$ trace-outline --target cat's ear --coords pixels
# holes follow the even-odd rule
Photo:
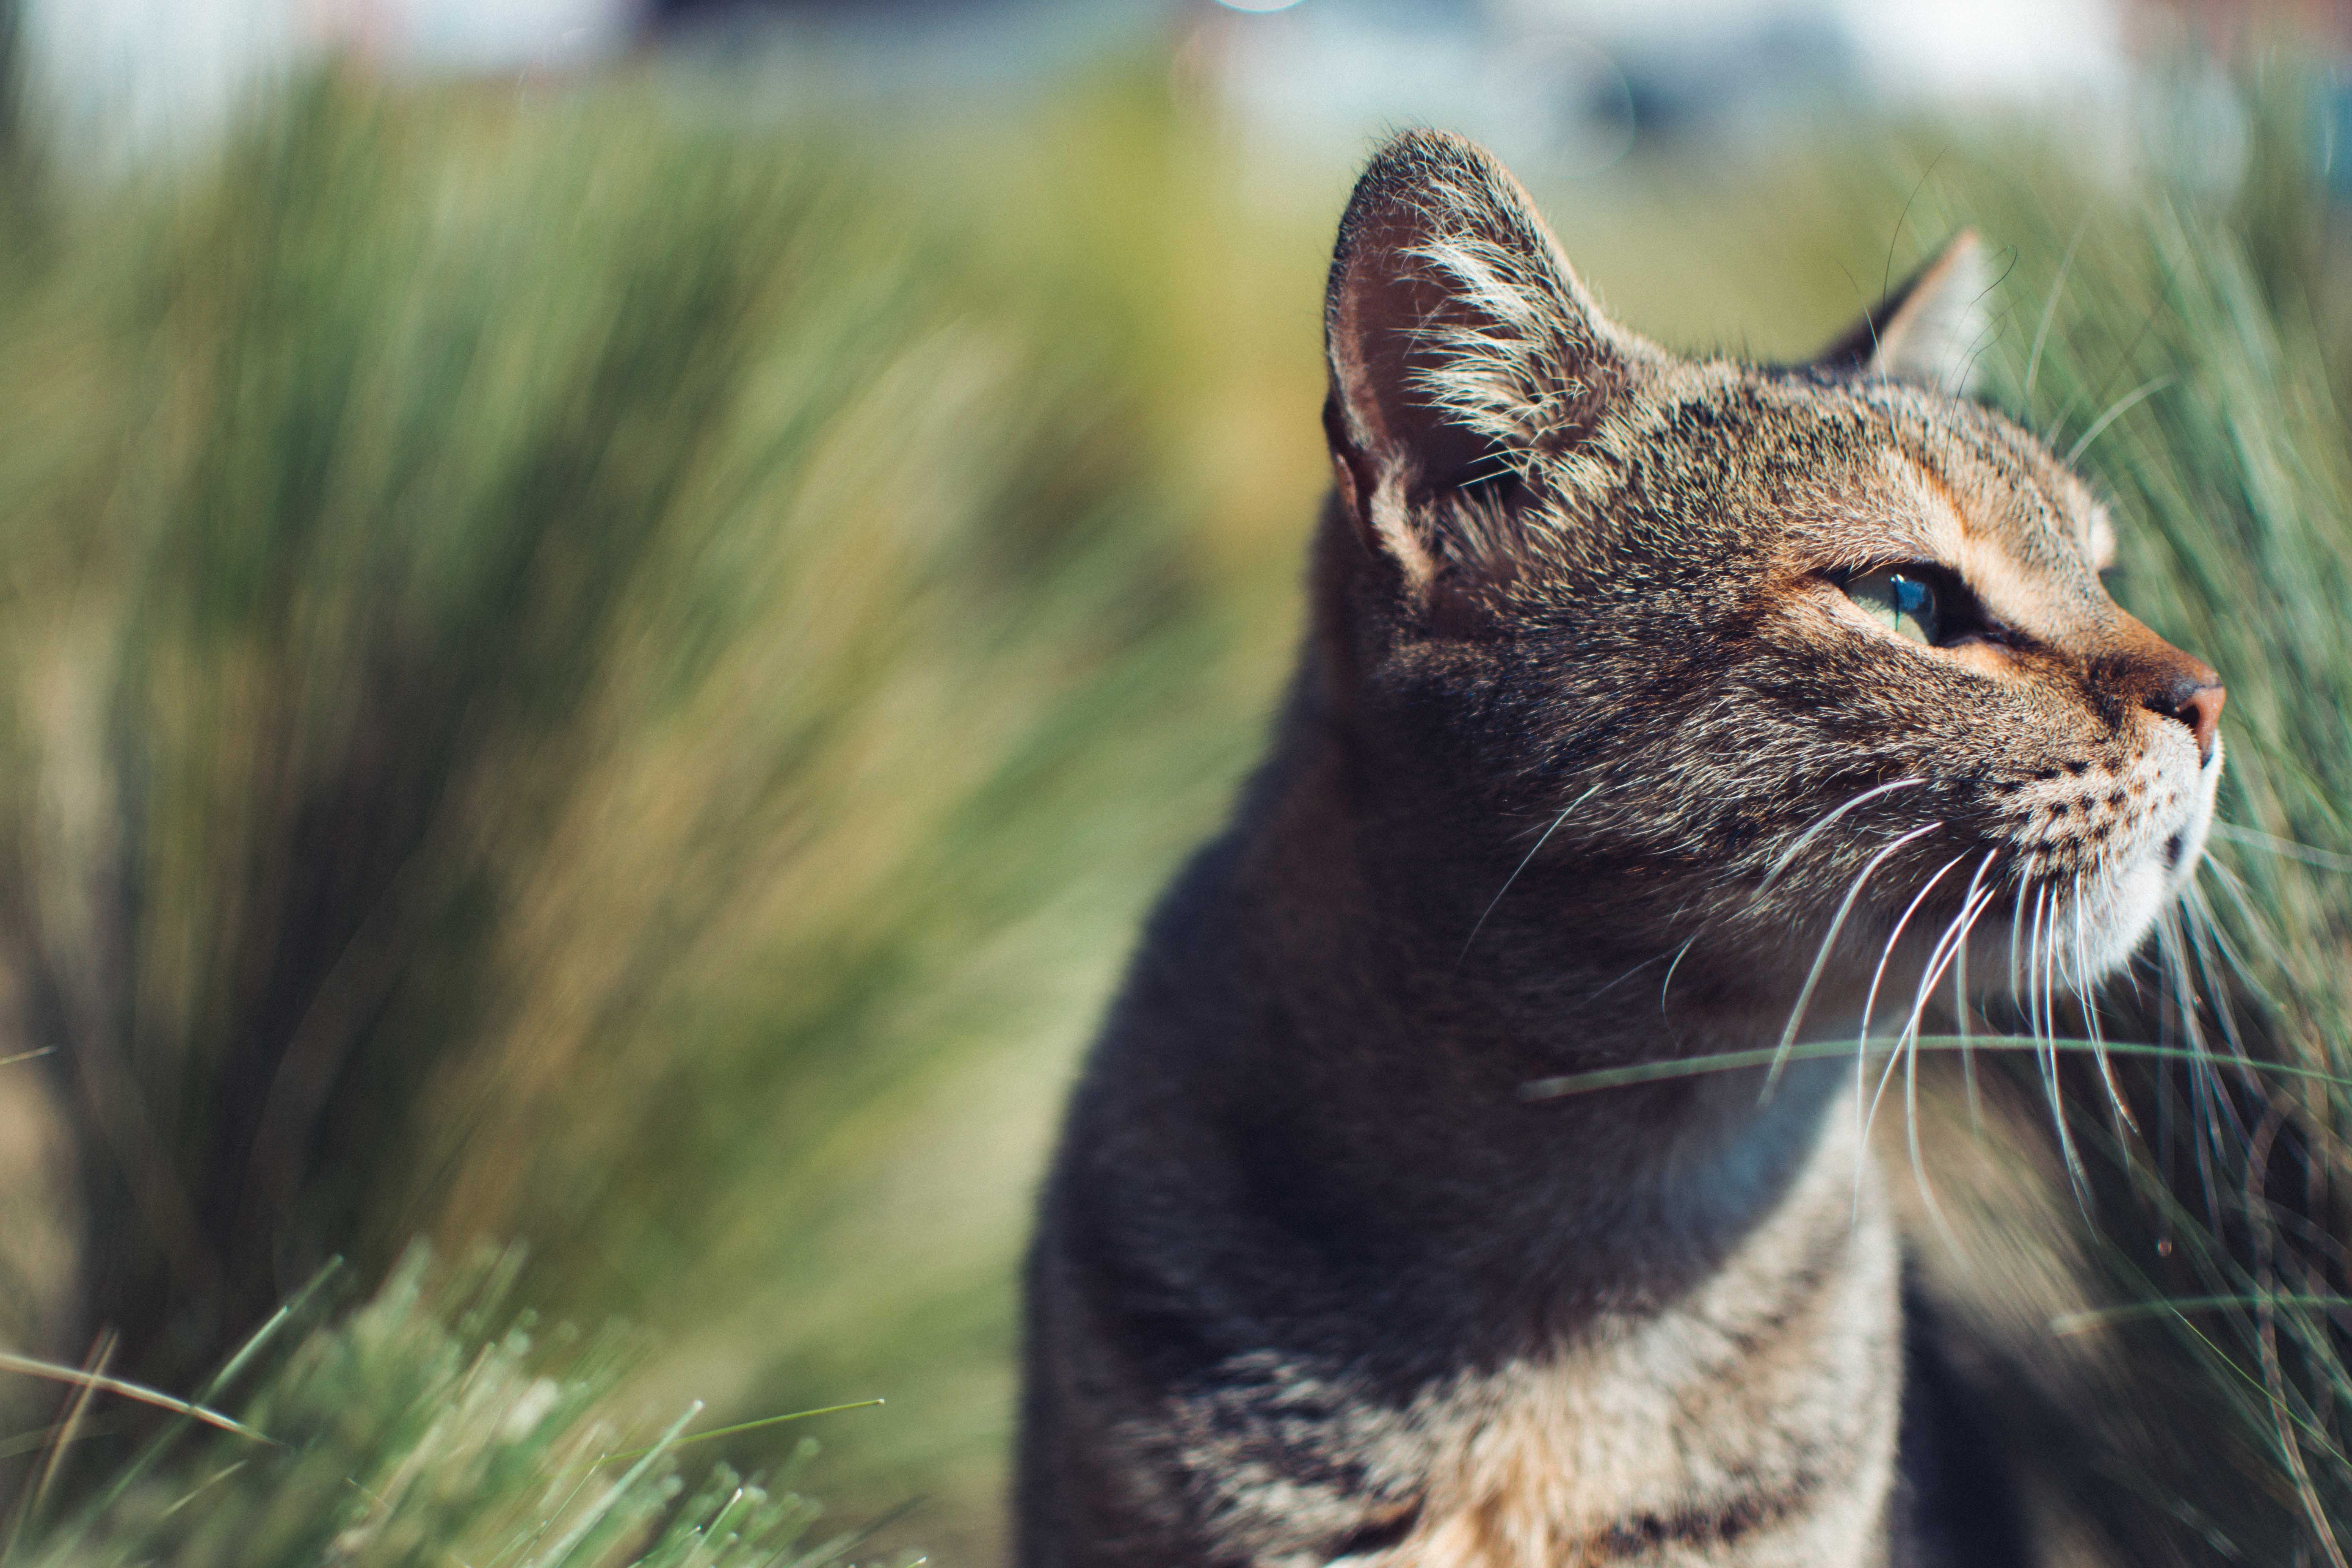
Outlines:
[[[1420,130],[1397,137],[1380,152],[1358,184],[1341,224],[1325,306],[1330,386],[1325,416],[1340,501],[1374,554],[1394,564],[1410,596],[1423,603],[1480,579],[1508,579],[1526,542],[1516,525],[1519,481],[1541,455],[1567,451],[1590,433],[1625,381],[1633,340],[1606,320],[1576,279],[1525,193],[1491,155],[1459,137]]]
[[[1814,362],[1824,368],[1861,372],[1964,395],[1973,381],[1976,363],[1988,341],[1990,315],[1984,302],[1994,283],[1982,243],[1973,230],[1963,230]]]

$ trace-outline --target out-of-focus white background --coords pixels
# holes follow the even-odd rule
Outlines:
[[[646,5],[627,0],[26,0],[26,55],[42,100],[110,156],[170,152],[206,134],[258,82],[334,51],[356,50],[389,72],[521,77],[580,69],[662,40],[719,56],[761,58],[785,80],[820,61],[831,89],[1003,91],[1078,54],[1185,29],[1219,52],[1230,91],[1246,109],[1291,131],[1354,141],[1379,124],[1416,118],[1464,126],[1501,143],[1552,143],[1564,163],[1604,163],[1617,148],[1626,119],[1642,111],[1721,135],[1748,134],[1775,110],[1828,97],[1929,104],[1996,100],[2095,108],[2121,90],[2131,38],[2124,8],[2109,0],[972,0]]]

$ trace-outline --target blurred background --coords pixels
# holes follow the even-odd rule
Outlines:
[[[1060,1097],[1151,895],[1254,759],[1297,633],[1301,547],[1324,484],[1318,317],[1323,265],[1353,171],[1383,131],[1426,121],[1477,136],[1515,165],[1611,310],[1675,347],[1794,359],[1832,338],[1965,219],[2007,248],[1994,384],[2067,445],[2177,415],[2144,381],[2188,381],[2178,279],[2224,245],[2268,346],[2232,410],[2296,396],[2294,517],[2342,494],[2336,189],[2351,189],[2343,9],[2081,0],[17,0],[0,186],[0,1009],[22,1063],[0,1067],[0,1231],[13,1343],[185,1391],[332,1255],[373,1283],[411,1243],[521,1245],[517,1297],[547,1316],[642,1332],[615,1401],[666,1411],[707,1399],[707,1425],[881,1395],[887,1403],[739,1440],[749,1466],[821,1442],[803,1482],[845,1520],[898,1512],[872,1550],[999,1561],[1019,1247]],[[2292,577],[2313,595],[2302,710],[2231,690],[2255,753],[2335,721],[2337,533],[2224,582],[2208,550],[2158,527],[2135,563],[2141,614],[2211,657],[2233,597]],[[2241,795],[2235,819],[2329,855],[2346,847],[2332,763],[2305,764],[2294,803]],[[2341,893],[2306,893],[2310,984],[2341,966]],[[2130,508],[2170,517],[2137,446],[2100,471]],[[55,1391],[31,1385],[9,1453],[40,1465]]]

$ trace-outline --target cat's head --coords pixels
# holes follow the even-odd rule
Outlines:
[[[1522,193],[1489,155],[1459,139],[1417,131],[1388,144],[1360,183],[1342,225],[1326,305],[1336,500],[1323,552],[1325,638],[1338,709],[1401,780],[1390,806],[1462,819],[1439,835],[1475,899],[1499,867],[1516,877],[1500,927],[1538,928],[1551,905],[1607,928],[1623,954],[1700,935],[1722,955],[1803,963],[1843,920],[1840,969],[1865,968],[1906,927],[1914,964],[1933,965],[1974,922],[1973,949],[2021,948],[2025,979],[2086,984],[2125,960],[2193,872],[2221,767],[2219,678],[2120,609],[2101,585],[2114,535],[2099,499],[2032,434],[1964,395],[1971,357],[1984,346],[1984,263],[1966,236],[1841,344],[1810,364],[1780,368],[1673,355],[1605,318]]]

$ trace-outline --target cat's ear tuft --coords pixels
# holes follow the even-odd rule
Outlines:
[[[1984,245],[1973,230],[1964,229],[1815,361],[1825,368],[1853,370],[1965,396],[1973,383],[1976,364],[1989,340],[1991,320],[1985,301],[1994,284]]]
[[[1326,419],[1341,500],[1369,546],[1397,567],[1410,594],[1425,601],[1450,579],[1508,578],[1525,542],[1515,529],[1516,486],[1544,454],[1567,451],[1590,433],[1625,379],[1630,339],[1605,319],[1575,279],[1526,194],[1490,154],[1459,137],[1417,130],[1388,142],[1358,183],[1341,224],[1325,306],[1330,386]]]

